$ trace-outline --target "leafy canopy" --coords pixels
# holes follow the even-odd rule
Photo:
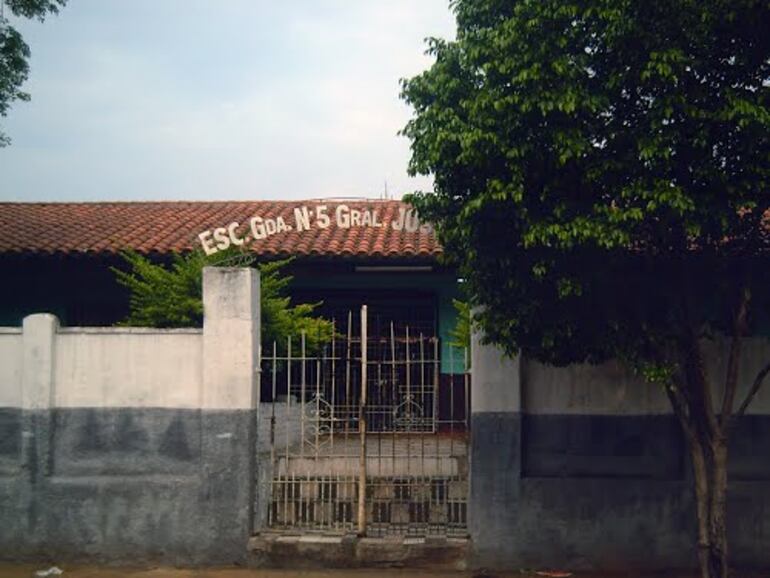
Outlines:
[[[11,103],[16,100],[26,101],[30,98],[29,94],[20,89],[28,77],[30,50],[19,32],[10,24],[5,12],[6,8],[13,16],[28,18],[36,18],[42,22],[50,14],[58,13],[59,8],[65,6],[66,0],[0,0],[0,58],[0,116],[6,116]],[[8,145],[11,140],[0,130],[0,147]]]
[[[434,175],[435,191],[410,197],[422,215],[436,224],[447,257],[467,280],[472,306],[486,306],[478,315],[488,337],[511,353],[521,350],[544,361],[559,364],[619,357],[644,366],[652,378],[665,378],[665,353],[683,330],[707,331],[730,327],[739,292],[753,288],[750,322],[754,327],[770,325],[763,317],[767,300],[767,235],[761,219],[770,207],[770,6],[765,0],[517,0],[456,0],[457,40],[430,39],[428,51],[436,62],[422,74],[403,81],[402,96],[414,109],[414,116],[402,132],[411,140],[410,172]]]
[[[743,336],[770,328],[770,266],[770,33],[770,4],[765,0],[455,0],[458,27],[456,41],[431,40],[429,52],[436,58],[431,69],[404,82],[402,95],[416,112],[403,131],[412,141],[411,173],[433,174],[436,192],[412,197],[422,217],[435,222],[448,259],[459,267],[477,318],[490,341],[516,352],[556,365],[618,358],[662,386],[680,423],[690,452],[698,519],[698,556],[703,577],[727,578],[727,442],[733,418],[743,414],[770,371],[769,362],[759,372],[735,411]],[[718,332],[730,335],[725,376],[706,375],[703,341]],[[723,379],[719,403],[714,385]]]
[[[121,254],[131,268],[126,271],[116,268],[112,269],[119,283],[130,290],[130,313],[122,325],[166,328],[200,326],[203,320],[202,285],[202,267],[225,263],[238,256],[232,248],[224,256],[221,252],[215,256],[208,257],[201,251],[195,251],[185,255],[173,254],[169,266],[165,267],[134,251],[126,251]],[[332,322],[315,316],[314,311],[321,303],[292,305],[286,291],[293,278],[284,272],[291,259],[259,263],[262,331],[262,343],[271,348],[274,341],[279,349],[283,348],[289,336],[296,339],[304,332],[308,351],[316,351],[331,339],[333,328]]]

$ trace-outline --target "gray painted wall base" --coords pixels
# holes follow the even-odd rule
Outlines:
[[[135,563],[158,562],[187,565],[247,563],[255,483],[255,413],[249,410],[215,411],[168,409],[109,409],[83,408],[46,411],[0,409],[0,559],[84,560]],[[517,413],[485,412],[472,414],[471,494],[469,510],[474,564],[491,567],[648,568],[690,567],[694,565],[694,514],[689,467],[669,417],[523,415]],[[740,422],[734,432],[729,526],[733,563],[743,567],[770,567],[770,464],[766,450],[770,445],[770,417],[753,416]]]
[[[255,413],[250,410],[219,411],[172,409],[111,409],[85,408],[44,411],[0,409],[0,536],[0,558],[8,560],[38,559],[125,562],[164,562],[174,564],[232,564],[246,561],[250,533],[254,483]]]
[[[695,566],[695,519],[690,469],[673,418],[664,416],[586,416],[522,415],[518,413],[479,412],[472,415],[471,493],[469,510],[474,566],[509,568],[555,566],[576,569],[659,569]],[[766,451],[770,444],[770,416],[754,416],[741,421],[733,434],[728,520],[732,561],[737,567],[770,568],[770,460]]]

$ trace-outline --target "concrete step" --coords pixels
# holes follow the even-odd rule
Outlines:
[[[470,542],[468,538],[390,536],[382,538],[359,537],[353,534],[336,535],[332,534],[290,534],[274,532],[263,532],[252,537],[249,542],[250,565],[257,567],[274,568],[302,568],[403,567],[458,571],[466,570],[470,551]]]

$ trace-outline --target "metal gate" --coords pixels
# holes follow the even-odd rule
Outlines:
[[[263,418],[269,417],[269,474],[262,477],[268,505],[267,526],[273,531],[349,533],[372,536],[397,535],[466,535],[468,462],[469,375],[466,351],[444,347],[451,372],[441,375],[441,346],[437,337],[411,332],[409,327],[396,327],[391,323],[386,334],[368,335],[367,306],[363,306],[358,319],[349,313],[343,336],[335,333],[330,342],[310,352],[305,334],[263,352],[262,372]]]

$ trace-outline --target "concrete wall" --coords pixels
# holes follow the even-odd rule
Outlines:
[[[22,377],[23,336],[20,328],[0,328],[0,407],[20,407],[22,395],[21,381]]]
[[[692,476],[682,435],[663,392],[623,370],[618,364],[553,368],[527,360],[503,358],[497,349],[482,344],[478,335],[473,339],[471,496],[469,512],[476,564],[495,567],[662,568],[694,566],[695,560]],[[757,398],[749,415],[738,422],[731,441],[729,527],[733,560],[742,567],[768,567],[770,557],[770,387]],[[770,342],[757,339],[746,343],[741,375],[744,390],[762,363],[770,359]],[[707,347],[709,373],[720,380],[725,370],[725,342]]]
[[[163,330],[116,328],[60,328],[54,315],[42,314],[25,317],[22,329],[0,329],[0,513],[0,559],[89,559],[131,562],[154,560],[173,563],[238,563],[246,557],[254,497],[259,328],[259,273],[252,269],[205,269],[204,274],[204,330]]]
[[[202,407],[203,361],[203,347],[202,330],[193,329],[161,330],[139,328],[60,328],[56,335],[54,406],[59,407],[163,407],[196,408]]]

